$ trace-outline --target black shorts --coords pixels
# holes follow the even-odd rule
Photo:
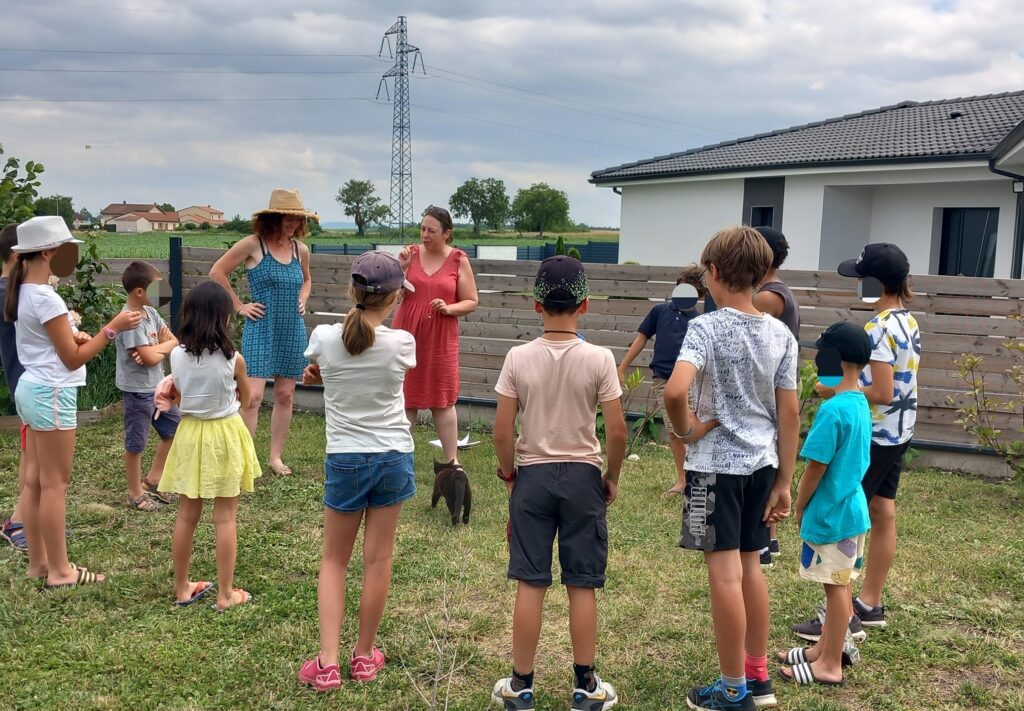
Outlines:
[[[868,468],[862,480],[862,487],[869,503],[873,496],[877,496],[888,499],[895,499],[903,465],[903,456],[912,444],[909,440],[902,444],[891,446],[885,446],[872,443],[870,447],[870,460]]]
[[[736,475],[694,472],[687,471],[679,546],[688,549],[712,552],[738,549],[742,552],[755,552],[769,546],[769,527],[763,520],[764,510],[776,478],[777,468],[765,467],[749,475]]]
[[[552,582],[552,552],[554,540],[557,532],[562,584],[576,587],[599,588],[604,586],[608,547],[605,495],[599,469],[591,464],[574,461],[520,466],[509,504],[510,518],[510,558],[507,577],[540,587],[549,587]]]

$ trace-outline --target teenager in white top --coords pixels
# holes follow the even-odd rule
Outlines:
[[[25,370],[14,395],[18,414],[28,427],[26,445],[27,463],[21,505],[29,551],[29,578],[44,580],[46,589],[102,582],[106,577],[68,562],[66,540],[66,496],[75,444],[77,421],[77,388],[86,384],[86,363],[115,339],[117,332],[138,326],[140,315],[132,312],[120,312],[94,337],[73,334],[66,305],[49,283],[50,276],[69,277],[78,261],[78,241],[73,238],[60,216],[38,216],[17,226],[18,243],[12,249],[18,256],[10,276],[4,308],[5,320],[15,322],[18,357]]]
[[[344,613],[346,571],[362,518],[366,518],[363,551],[365,569],[359,609],[359,636],[349,661],[349,675],[353,681],[373,681],[385,663],[384,655],[374,645],[390,585],[394,540],[402,502],[416,493],[413,463],[414,447],[405,410],[403,388],[406,372],[416,365],[414,336],[382,325],[396,306],[403,289],[411,290],[398,260],[385,252],[366,252],[354,260],[348,295],[354,303],[343,324],[321,325],[313,330],[305,355],[312,361],[304,375],[304,383],[323,383],[326,417],[324,550],[319,580],[320,652],[301,666],[298,680],[322,692],[341,686],[339,659],[340,634]]]

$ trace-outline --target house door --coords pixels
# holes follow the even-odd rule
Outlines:
[[[939,264],[939,274],[952,276],[993,277],[994,271],[998,219],[999,208],[945,208],[943,212],[943,218]]]

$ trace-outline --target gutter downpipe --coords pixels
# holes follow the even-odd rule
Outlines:
[[[1024,193],[1016,193],[1016,210],[1014,236],[1011,263],[1011,278],[1018,279],[1022,278],[1022,261],[1024,261]],[[1018,181],[1024,182],[1024,175],[1009,172],[996,167],[994,158],[990,158],[988,162],[989,170],[994,173]]]

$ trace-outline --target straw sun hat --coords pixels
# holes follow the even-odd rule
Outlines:
[[[317,213],[305,209],[299,191],[286,189],[274,189],[271,195],[268,208],[255,212],[253,217],[265,214],[273,214],[294,215],[319,219]]]

